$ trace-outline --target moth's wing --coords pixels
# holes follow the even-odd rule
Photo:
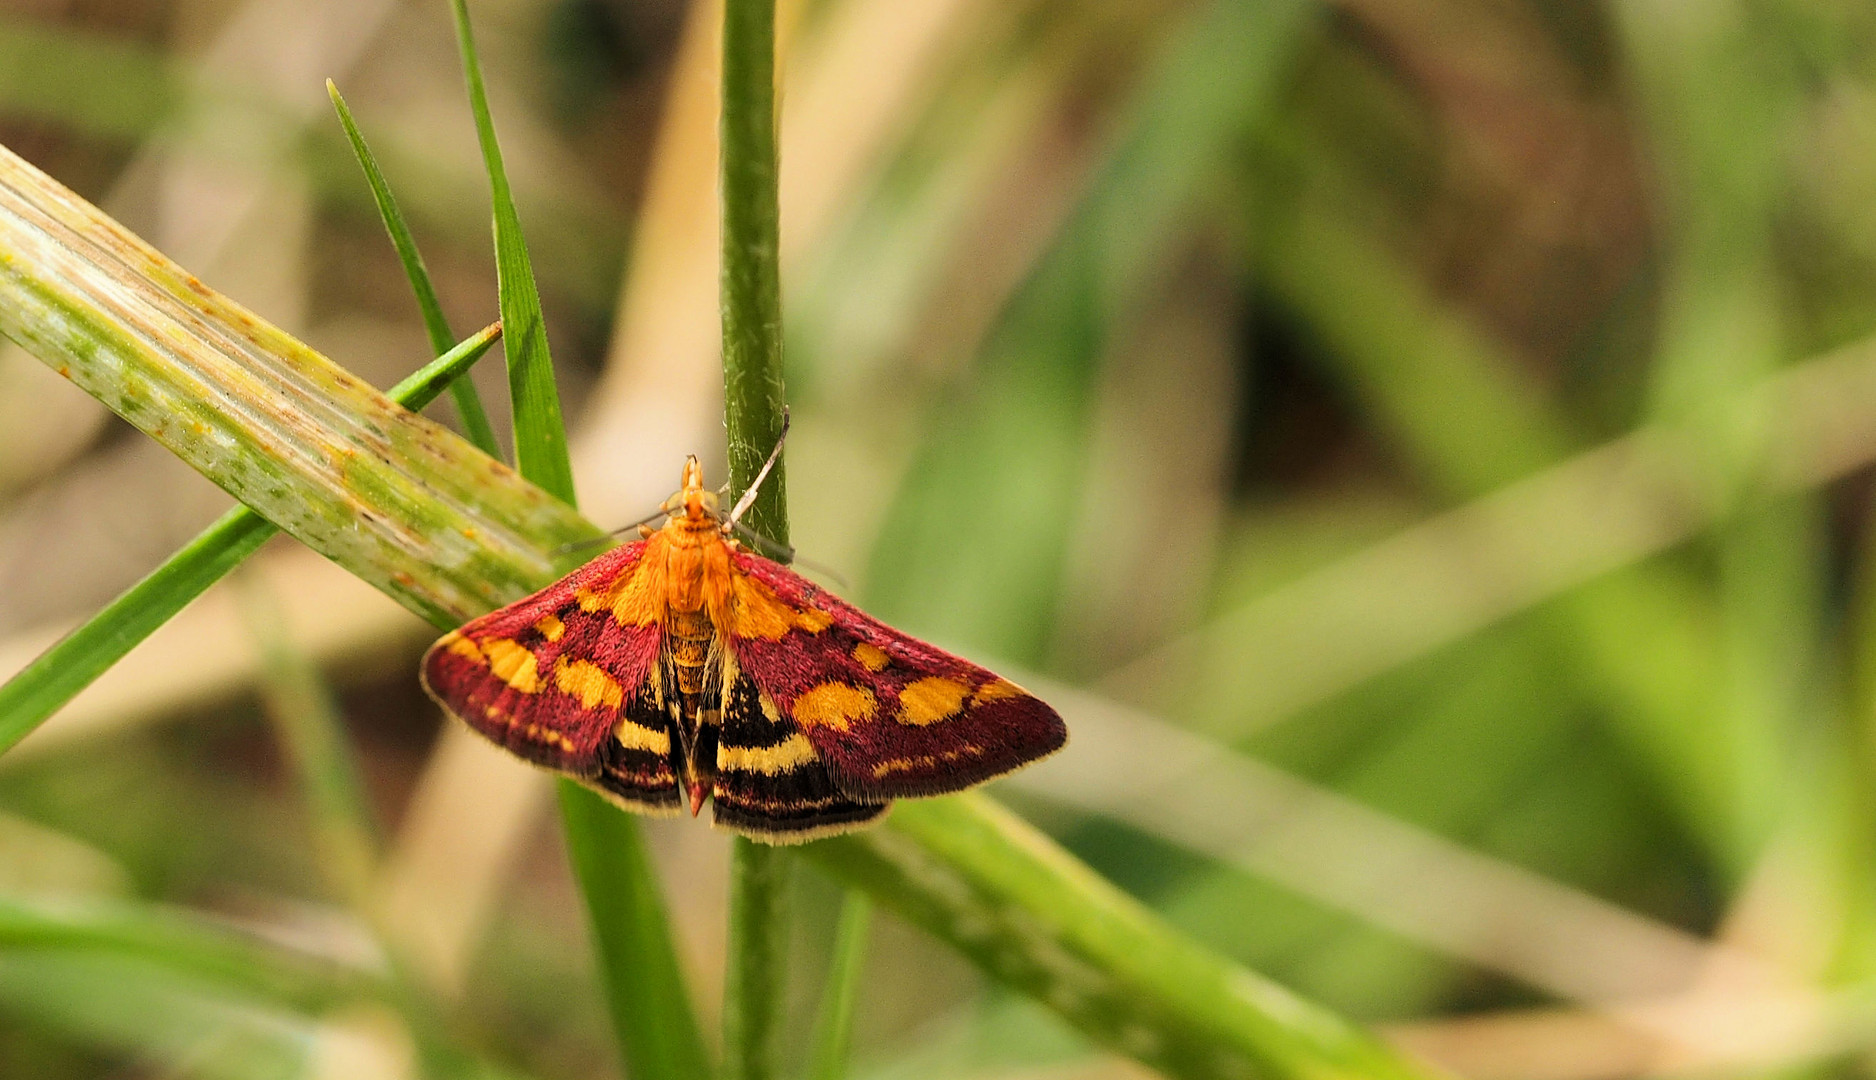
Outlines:
[[[592,600],[640,569],[643,542],[612,549],[546,589],[468,623],[440,639],[426,654],[420,668],[424,687],[445,710],[487,738],[529,761],[598,785],[610,766],[637,768],[619,736],[631,737],[639,721],[652,722],[640,700],[661,648],[658,626],[622,626],[606,607]],[[665,731],[662,714],[656,714],[657,733]]]
[[[721,714],[713,795],[713,819],[718,826],[771,843],[795,843],[854,830],[882,815],[888,807],[882,801],[862,802],[849,797],[836,786],[814,747],[760,690],[747,674],[741,674],[732,685]]]
[[[1067,730],[1054,710],[1016,685],[962,659],[887,627],[776,563],[740,549],[734,553],[735,614],[729,638],[740,667],[798,728],[821,758],[838,789],[863,803],[957,791],[1010,771],[1061,748]]]
[[[586,782],[605,796],[633,811],[661,816],[677,815],[683,810],[672,755],[672,740],[667,711],[656,702],[655,674],[642,680],[627,703],[610,739],[600,749],[600,771]]]

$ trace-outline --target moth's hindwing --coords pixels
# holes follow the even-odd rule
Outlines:
[[[718,826],[773,843],[793,843],[849,831],[872,821],[888,809],[882,801],[864,802],[847,797],[834,783],[817,752],[796,725],[781,715],[774,703],[763,698],[755,683],[745,674],[734,681],[722,712],[717,746],[713,804],[714,821]]]
[[[635,811],[664,817],[681,813],[682,803],[672,757],[672,743],[667,710],[658,704],[652,676],[641,682],[627,704],[614,730],[614,737],[603,744],[600,770],[590,785]]]
[[[876,803],[899,797],[934,795],[964,789],[1052,753],[1066,742],[1066,728],[1054,710],[1016,685],[962,659],[891,629],[773,562],[745,551],[736,551],[737,624],[729,629],[731,644],[740,667],[815,750],[838,790],[860,803]]]
[[[543,591],[468,623],[440,639],[425,656],[420,670],[424,687],[446,710],[485,737],[530,761],[602,787],[608,774],[630,775],[633,795],[614,791],[619,797],[662,806],[656,785],[670,783],[668,765],[662,780],[613,735],[633,732],[639,694],[655,664],[661,644],[658,626],[623,626],[608,609],[587,610],[578,597],[605,590],[605,586],[636,568],[643,544],[631,544],[610,551]]]

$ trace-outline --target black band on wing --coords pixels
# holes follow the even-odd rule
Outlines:
[[[670,753],[672,734],[667,713],[655,704],[655,697],[649,681],[641,685],[623,711],[618,725],[601,750],[601,770],[592,782],[605,793],[633,809],[656,814],[676,813],[682,807]]]
[[[718,826],[771,842],[792,843],[848,831],[883,814],[888,804],[856,802],[836,789],[823,763],[794,723],[778,715],[772,704],[765,705],[754,683],[746,675],[736,680],[722,714],[713,803],[713,819]]]

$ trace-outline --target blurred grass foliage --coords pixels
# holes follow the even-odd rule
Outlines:
[[[435,623],[496,606],[465,597],[443,541],[487,542],[488,589],[517,594],[500,573],[550,581],[535,560],[566,550],[546,543],[581,532],[542,311],[496,138],[467,11],[459,0],[452,12],[493,199],[494,239],[519,476],[374,393],[294,338],[246,313],[11,153],[0,155],[0,247],[9,256],[0,285],[0,318],[17,341],[294,535]],[[1266,1070],[1297,1076],[1338,1068],[1408,1078],[1420,1072],[1347,1024],[1187,942],[1042,836],[984,802],[961,797],[905,810],[881,830],[812,849],[830,869],[946,938],[988,973],[1041,999],[1094,1039],[1180,1077],[1225,1077]],[[730,7],[724,38],[724,324],[727,421],[734,440],[749,446],[751,430],[781,431],[777,196],[772,99],[773,10]],[[668,1041],[689,1014],[635,822],[562,778],[563,820],[627,1069],[635,1075],[701,1075],[701,1053],[672,1054]],[[371,829],[328,693],[278,631],[278,618],[251,592],[246,622],[261,654],[268,699],[312,814],[325,879],[363,921],[404,987],[405,945],[379,916],[371,884]],[[723,1057],[728,1076],[776,1077],[784,980],[786,853],[739,840],[734,847]],[[425,1075],[473,1072],[468,1054],[441,1041],[429,990],[411,981],[400,1002]],[[751,526],[785,538],[778,494]],[[465,482],[488,488],[487,507],[466,506],[457,493]],[[331,529],[333,505],[353,506],[354,533]],[[423,266],[402,252],[405,269],[422,297]],[[731,488],[754,484],[742,467]]]
[[[1842,3],[1275,0],[823,0],[783,4],[783,271],[792,541],[880,616],[986,661],[1062,684],[1071,750],[996,790],[1030,825],[970,801],[901,807],[890,830],[816,846],[795,876],[779,1052],[785,1076],[1118,1077],[1140,1058],[1180,1075],[1224,1075],[1247,1058],[1277,1075],[1380,1075],[1397,1066],[1331,1012],[1461,1075],[1558,1080],[1662,1074],[1864,1076],[1876,1035],[1876,536],[1868,512],[1876,410],[1876,15]],[[668,947],[661,931],[592,945],[563,841],[526,807],[473,784],[454,877],[427,895],[440,923],[473,906],[448,980],[379,906],[411,852],[407,831],[459,767],[409,676],[425,630],[337,613],[315,633],[260,602],[261,660],[191,694],[192,644],[155,635],[143,650],[184,675],[165,724],[56,717],[0,768],[0,1076],[608,1076],[636,1018],[619,958]],[[149,154],[167,174],[263,172],[311,201],[311,243],[248,237],[295,273],[308,341],[407,341],[399,374],[458,327],[533,305],[516,409],[522,472],[571,501],[544,401],[563,396],[588,505],[645,498],[697,444],[669,445],[658,462],[582,460],[581,433],[624,423],[714,440],[717,402],[682,396],[669,372],[712,355],[625,356],[620,269],[678,280],[653,177],[686,149],[657,118],[713,72],[686,43],[716,15],[669,0],[511,0],[474,9],[526,246],[489,257],[487,181],[443,3],[337,5],[377,28],[337,69],[389,184],[361,184],[347,137],[214,62],[242,26],[305,34],[287,0],[98,0],[0,12],[0,141],[96,201]],[[432,462],[452,509],[409,535],[403,434],[312,352],[267,336],[296,373],[277,379],[325,448],[392,445],[397,467],[358,466],[380,518],[328,514],[292,469],[235,483],[272,520],[439,623],[473,613],[572,561],[556,547],[595,528],[510,476],[489,492],[448,479],[479,456],[453,439]],[[120,512],[127,438],[105,439],[0,506],[1,669],[8,677],[84,607],[8,619],[9,591],[69,578],[129,587],[151,564],[63,538]],[[697,1072],[722,963],[723,849],[661,822],[643,830],[657,878],[600,867],[611,811],[591,806],[571,843],[587,884],[672,915],[679,955],[638,989],[690,980],[664,1073]],[[112,204],[144,236],[177,237],[226,211],[174,202],[160,178]],[[372,199],[393,189],[434,275],[434,301],[412,306]],[[96,320],[44,324],[95,343],[93,389],[137,408],[106,361],[174,340],[98,338]],[[1032,825],[1122,890],[1051,909],[1069,871]],[[794,122],[855,157],[838,178],[788,155]],[[180,545],[209,521],[113,521]],[[51,438],[22,409],[0,457]],[[200,412],[228,446],[265,434]],[[404,580],[425,542],[444,576]],[[842,896],[853,884],[873,895],[871,927]],[[83,251],[38,220],[46,251]],[[286,157],[253,133],[297,131]],[[57,393],[6,376],[0,393]]]

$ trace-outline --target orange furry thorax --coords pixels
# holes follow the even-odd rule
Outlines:
[[[714,527],[696,530],[675,519],[647,539],[640,573],[663,581],[648,581],[647,600],[661,599],[670,613],[705,612],[719,628],[731,625],[731,604],[736,573],[731,560],[729,544]]]
[[[781,601],[769,587],[740,571],[732,555],[737,542],[725,536],[717,514],[714,493],[701,489],[701,471],[693,469],[694,458],[685,470],[685,487],[664,504],[670,516],[661,529],[643,528],[643,552],[634,568],[600,589],[581,589],[575,597],[586,611],[610,610],[619,623],[629,626],[665,625],[694,627],[699,616],[706,618],[716,634],[777,640],[794,628],[816,633],[833,621],[826,613],[814,609],[798,610]]]
[[[647,599],[653,601],[660,592],[669,615],[681,617],[703,612],[719,635],[732,627],[735,568],[730,557],[730,544],[717,517],[715,493],[703,489],[701,468],[693,456],[686,461],[681,490],[665,503],[670,515],[662,529],[648,531],[643,565],[662,576],[662,588],[649,587]]]

